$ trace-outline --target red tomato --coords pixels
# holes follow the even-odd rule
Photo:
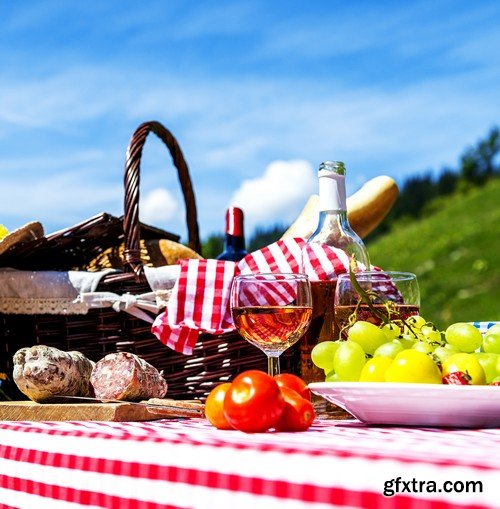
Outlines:
[[[311,393],[307,386],[306,382],[299,377],[293,374],[285,373],[281,373],[283,374],[275,375],[274,378],[280,387],[287,387],[297,392],[299,395],[308,400],[311,400]]]
[[[275,426],[281,417],[285,404],[284,398],[277,383],[272,377],[261,371],[255,370],[248,370],[235,377],[224,399],[224,413],[227,420],[234,428],[246,432],[263,432]]]
[[[222,383],[212,389],[205,402],[205,416],[212,425],[219,429],[233,429],[232,427],[225,417],[223,406],[225,396],[228,390],[231,386],[231,383]]]
[[[287,387],[282,387],[281,390],[285,400],[285,408],[281,418],[276,427],[276,431],[305,431],[310,427],[315,418],[315,414],[314,409],[310,401],[302,397],[295,391]]]

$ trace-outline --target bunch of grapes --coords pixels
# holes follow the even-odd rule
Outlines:
[[[318,343],[312,351],[312,362],[325,371],[325,381],[397,382],[446,384],[500,385],[500,324],[492,325],[484,335],[470,323],[454,323],[444,331],[440,331],[431,323],[419,315],[408,318],[404,323],[390,322],[379,327],[367,321],[357,321],[348,329],[346,341],[326,341]]]

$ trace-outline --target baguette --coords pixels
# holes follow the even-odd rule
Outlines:
[[[376,228],[391,209],[399,193],[396,182],[389,176],[378,176],[366,182],[360,189],[347,199],[347,210],[349,223],[353,229],[361,238],[365,238],[368,234]],[[286,231],[281,238],[302,237],[308,239],[317,226],[319,210],[319,195],[312,195],[295,221]]]

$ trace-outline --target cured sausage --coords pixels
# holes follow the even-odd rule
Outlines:
[[[15,353],[13,359],[14,366],[13,371],[13,379],[20,391],[33,401],[42,402],[51,400],[53,396],[93,396],[90,378],[94,364],[81,353],[75,351],[65,352],[53,347],[42,345],[37,345],[30,347],[22,348]]]
[[[116,399],[126,401],[132,401],[151,398],[163,398],[167,392],[167,382],[156,368],[138,356],[128,352],[119,352],[109,354],[97,362],[91,374],[91,382],[97,399]]]

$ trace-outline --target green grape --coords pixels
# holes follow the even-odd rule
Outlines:
[[[496,368],[496,376],[499,377],[500,377],[500,355],[499,357]]]
[[[389,341],[390,341],[397,338],[401,333],[400,327],[393,323],[388,323],[383,326],[381,330],[385,333],[388,342]]]
[[[457,347],[461,352],[470,353],[478,349],[482,344],[482,336],[479,330],[471,324],[467,323],[459,323],[461,322],[450,325],[445,332],[445,338],[448,343]]]
[[[339,382],[340,380],[337,374],[336,374],[333,369],[326,377],[325,380],[327,382]]]
[[[487,331],[483,337],[482,344],[482,351],[489,353],[495,353],[500,354],[500,327],[497,332],[491,329]]]
[[[335,372],[338,376],[339,380],[344,381],[358,381],[362,369],[366,361],[366,357],[365,352],[359,344],[350,340],[340,342],[334,358],[334,368]]]
[[[400,351],[404,350],[404,346],[400,341],[396,339],[397,340],[390,341],[383,344],[376,349],[372,357],[387,357],[394,358]]]
[[[369,322],[363,321],[358,321],[349,329],[348,336],[348,340],[352,341],[360,345],[366,353],[373,355],[374,351],[381,345],[387,341],[387,337],[383,331],[375,325]]]
[[[500,334],[500,323],[497,323],[489,328],[486,332],[486,334],[492,333],[496,334]]]
[[[443,339],[441,333],[436,328],[432,326],[425,325],[421,328],[421,332],[425,338],[425,340],[431,343],[435,344],[439,344],[439,345],[443,343]]]
[[[484,369],[475,355],[471,353],[460,352],[452,355],[442,363],[442,372],[443,376],[453,372],[460,371],[470,376],[472,385],[484,385],[486,382],[486,377]]]
[[[413,315],[406,320],[407,322],[412,328],[420,330],[427,322],[422,316],[418,315]]]
[[[494,378],[498,376],[497,370],[497,366],[499,361],[500,356],[495,353],[491,353],[477,352],[473,354],[477,359],[482,367],[485,373],[486,379],[486,385],[492,382]]]
[[[403,345],[404,349],[411,349],[416,340],[414,336],[411,336],[404,334],[399,338],[398,337],[398,341]]]
[[[433,354],[441,364],[443,362],[449,357],[455,353],[459,353],[458,349],[452,345],[449,345],[445,346],[438,346],[434,349]]]
[[[373,357],[366,362],[361,371],[359,379],[360,382],[385,382],[385,374],[388,368],[392,362],[392,358],[388,357]]]
[[[329,371],[333,369],[333,362],[335,353],[339,345],[339,342],[329,341],[322,341],[315,345],[311,352],[311,359],[314,365],[322,369]]]
[[[422,352],[426,354],[430,354],[434,352],[434,348],[430,343],[426,341],[418,340],[413,344],[412,349],[414,349]]]
[[[437,365],[429,355],[414,349],[406,349],[399,353],[387,369],[386,374],[386,382],[419,383],[442,384],[441,373]]]

